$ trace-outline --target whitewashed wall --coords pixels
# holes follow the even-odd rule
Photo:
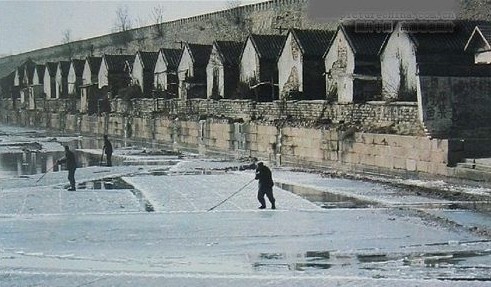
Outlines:
[[[382,95],[384,99],[397,99],[401,81],[401,74],[405,75],[406,88],[415,91],[417,90],[417,68],[414,44],[406,33],[402,32],[396,27],[395,32],[391,34],[382,53],[381,58],[382,90]]]
[[[56,94],[55,98],[60,98],[61,96],[61,90],[63,85],[62,84],[62,79],[61,66],[59,63],[58,66],[55,79],[56,83],[55,85],[56,89]]]
[[[33,80],[33,85],[40,85],[41,82],[40,79],[38,72],[38,71],[37,67],[34,71]]]
[[[103,58],[98,74],[98,85],[99,89],[109,85],[108,74],[107,65],[105,61],[105,58]]]
[[[187,98],[186,89],[184,81],[186,80],[186,74],[189,78],[194,76],[193,63],[190,53],[187,47],[185,47],[182,54],[178,67],[179,90],[179,96],[182,100]]]
[[[46,66],[45,69],[43,84],[44,86],[44,93],[46,94],[46,98],[50,98],[51,96],[52,91],[51,88],[51,84],[52,80],[50,75],[49,73],[48,66]]]
[[[132,83],[133,85],[137,85],[139,86],[141,91],[144,92],[144,78],[143,63],[141,59],[141,55],[138,53],[135,58],[135,59],[133,63],[131,75],[132,79]]]
[[[74,66],[73,63],[70,66],[70,67],[67,79],[68,81],[68,93],[70,94],[74,94],[76,91],[76,81],[77,79]]]
[[[163,91],[166,89],[167,85],[167,65],[164,59],[164,56],[162,52],[160,52],[157,59],[156,65],[154,71],[154,88]]]
[[[328,92],[334,89],[337,89],[338,101],[340,103],[349,103],[353,102],[353,76],[355,65],[355,58],[354,53],[346,38],[345,34],[340,29],[338,31],[332,45],[328,51],[325,58],[326,80],[326,91]]]
[[[90,67],[89,62],[90,61],[86,60],[84,66],[82,77],[82,83],[83,85],[87,85],[92,84],[92,72]]]
[[[259,57],[250,39],[248,39],[246,44],[244,48],[243,54],[240,63],[240,82],[246,82],[252,78],[259,80],[260,67],[259,64]]]
[[[213,91],[214,69],[218,69],[218,89],[217,91],[219,96],[223,98],[224,96],[224,67],[221,60],[219,53],[214,44],[211,52],[209,61],[206,68],[207,82],[207,98],[211,98]]]
[[[475,63],[478,64],[491,64],[491,51],[486,51],[484,52],[479,52],[475,54]]]
[[[288,92],[293,90],[297,90],[303,93],[303,57],[299,45],[291,32],[287,38],[283,49],[278,60],[278,80],[280,92],[280,97],[284,96]]]

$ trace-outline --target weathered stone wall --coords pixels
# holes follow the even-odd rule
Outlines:
[[[73,42],[63,45],[54,46],[16,55],[0,58],[0,78],[4,77],[29,58],[38,63],[44,63],[48,61],[58,61],[70,58],[84,58],[89,55],[99,56],[105,53],[112,54],[135,54],[138,50],[157,51],[162,47],[175,48],[180,48],[179,41],[187,41],[193,43],[210,44],[215,40],[228,40],[243,41],[249,32],[267,34],[276,34],[279,27],[317,28],[335,28],[335,23],[318,23],[310,20],[308,16],[308,0],[274,0],[262,3],[243,6],[238,8],[211,13],[163,23],[159,30],[157,25],[148,26],[131,30]]]
[[[491,131],[491,77],[451,77],[419,76],[419,82],[418,93],[421,93],[421,110],[422,120],[426,128],[432,134],[436,136],[440,135],[444,136],[461,137],[489,137],[489,131]]]
[[[176,99],[169,100],[157,99],[140,99],[129,102],[120,99],[116,99],[111,102],[112,112],[137,116],[155,113],[168,116],[181,117],[187,117],[191,115],[207,117],[212,115],[216,118],[222,117],[245,121],[256,120],[270,122],[279,120],[288,121],[294,121],[301,125],[323,125],[348,123],[353,124],[364,130],[371,130],[385,128],[389,128],[392,132],[400,134],[422,134],[422,127],[419,122],[417,102],[397,102],[389,103],[372,101],[362,104],[329,104],[324,101],[290,101],[258,102],[247,100],[218,100],[194,99],[183,101]]]
[[[200,151],[204,153],[218,152],[232,156],[253,156],[271,161],[277,164],[310,167],[332,167],[342,170],[366,170],[397,174],[406,173],[416,174],[420,173],[442,175],[451,175],[452,169],[447,167],[461,158],[472,149],[477,147],[476,143],[461,141],[430,139],[424,136],[409,136],[356,132],[352,130],[343,131],[334,129],[290,126],[286,123],[278,126],[273,123],[252,121],[248,122],[231,122],[225,119],[185,120],[176,119],[163,115],[129,115],[113,113],[94,116],[60,113],[46,113],[35,111],[1,110],[0,117],[3,123],[26,126],[39,127],[75,134],[98,136],[107,134],[114,138],[143,142],[148,144],[157,143],[171,146],[176,149]]]

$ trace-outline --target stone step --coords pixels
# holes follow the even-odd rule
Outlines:
[[[454,174],[455,177],[465,179],[484,182],[491,183],[491,166],[476,164],[464,163],[459,163],[455,169]]]
[[[491,172],[491,165],[477,161],[475,162],[472,160],[466,160],[465,162],[457,164],[457,168],[464,168],[476,170],[480,171]]]

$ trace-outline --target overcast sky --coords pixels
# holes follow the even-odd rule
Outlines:
[[[70,0],[58,1],[30,1],[22,0],[10,1],[0,0],[0,56],[15,54],[50,46],[62,44],[65,31],[70,30],[71,40],[85,39],[110,33],[114,30],[117,7],[127,7],[129,16],[133,19],[133,27],[152,24],[152,10],[160,5],[164,8],[164,20],[168,21],[224,9],[233,4],[234,0],[184,0],[179,1],[173,0],[151,1],[142,0],[128,1],[74,1]],[[261,2],[265,0],[242,0],[238,3],[245,4]]]

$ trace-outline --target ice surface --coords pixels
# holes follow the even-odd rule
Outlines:
[[[275,182],[309,187],[320,191],[348,195],[383,204],[370,208],[341,208],[325,209],[277,186],[273,189],[279,210],[257,210],[257,183],[252,170],[239,170],[244,162],[206,159],[200,156],[150,156],[146,158],[135,148],[117,150],[115,154],[132,164],[111,167],[91,166],[76,169],[76,179],[80,186],[74,193],[66,190],[68,184],[66,171],[38,174],[0,179],[0,286],[307,286],[489,286],[491,265],[491,243],[488,238],[420,216],[411,208],[419,204],[443,204],[447,201],[424,198],[385,185],[351,180],[323,178],[315,174],[295,172],[282,169],[272,169]],[[18,135],[14,142],[44,141],[14,128],[0,129]],[[472,224],[489,220],[488,215],[454,214]],[[117,186],[113,189],[105,189],[101,183],[113,178],[121,178],[132,186]],[[246,187],[212,211],[207,211],[249,183]],[[43,144],[45,150],[58,150],[59,143]],[[85,150],[97,155],[101,150]],[[435,209],[433,214],[438,215],[443,211]],[[151,165],[144,164],[146,160],[154,161]],[[59,142],[66,142],[64,138],[58,137]]]

